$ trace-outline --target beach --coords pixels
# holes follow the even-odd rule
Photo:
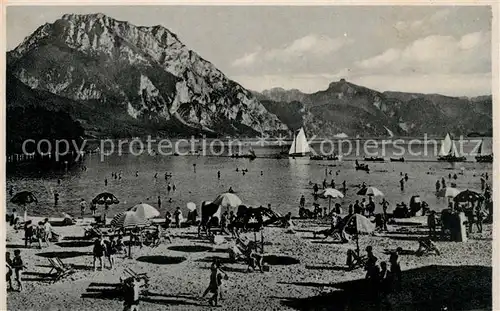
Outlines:
[[[54,228],[61,236],[60,241],[42,249],[24,248],[23,231],[15,232],[10,226],[7,231],[7,252],[20,249],[27,268],[24,272],[24,291],[8,293],[8,310],[122,310],[121,294],[116,290],[120,277],[125,277],[124,268],[131,268],[138,273],[145,272],[149,275],[151,284],[147,295],[141,295],[140,310],[203,310],[211,308],[206,299],[199,298],[208,285],[211,261],[215,257],[219,257],[229,278],[223,286],[220,310],[370,310],[375,307],[367,297],[363,287],[364,270],[345,271],[346,249],[355,249],[355,243],[339,244],[333,243],[331,239],[313,238],[312,231],[328,227],[327,223],[316,220],[293,220],[296,225],[295,234],[286,233],[285,229],[277,227],[266,227],[263,231],[265,246],[266,261],[270,268],[268,272],[246,272],[247,265],[243,263],[229,263],[228,243],[216,245],[206,239],[197,237],[196,227],[169,229],[173,239],[172,243],[165,242],[156,248],[146,247],[132,247],[133,259],[116,257],[114,270],[92,271],[92,240],[83,240],[84,228],[91,219],[86,219],[86,224],[80,220],[74,225]],[[417,237],[426,236],[426,229],[421,226],[390,226],[388,232],[360,236],[359,243],[361,251],[370,244],[380,261],[387,261],[389,256],[383,252],[401,247],[404,251],[400,258],[402,269],[402,291],[390,294],[388,298],[393,310],[436,310],[436,306],[445,305],[452,310],[491,309],[491,269],[492,244],[491,225],[485,225],[482,233],[473,233],[467,243],[435,241],[441,251],[441,255],[417,256],[413,253],[418,247]],[[49,257],[60,257],[64,263],[73,265],[76,273],[51,284],[49,275]],[[253,239],[253,233],[247,233],[248,239]]]

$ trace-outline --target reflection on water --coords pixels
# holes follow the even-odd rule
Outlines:
[[[258,158],[254,160],[219,157],[174,156],[148,155],[135,156],[128,154],[108,156],[102,163],[99,155],[94,154],[87,157],[84,164],[88,167],[87,171],[74,170],[66,174],[34,177],[7,176],[7,186],[13,185],[15,191],[26,190],[34,191],[39,200],[39,205],[30,207],[29,214],[59,216],[63,212],[79,215],[79,201],[81,197],[89,201],[103,190],[115,194],[120,201],[118,205],[111,206],[109,215],[113,215],[140,202],[145,202],[157,207],[157,196],[161,197],[162,204],[161,211],[172,210],[179,205],[187,214],[186,203],[191,201],[199,205],[204,200],[212,200],[220,193],[232,187],[245,204],[252,206],[270,204],[280,212],[292,211],[296,215],[299,198],[303,193],[306,197],[307,205],[311,207],[313,200],[310,182],[321,184],[325,176],[326,165],[336,165],[328,168],[326,177],[328,185],[333,178],[338,188],[345,179],[349,189],[346,196],[340,203],[347,204],[358,198],[354,185],[364,182],[381,190],[394,209],[396,202],[407,201],[413,195],[418,194],[435,209],[443,209],[446,203],[435,198],[434,193],[436,180],[446,176],[446,183],[456,182],[459,189],[480,189],[479,173],[487,172],[491,176],[492,165],[472,162],[454,164],[435,162],[400,162],[370,163],[370,174],[354,170],[354,161],[311,161],[307,158],[283,159]],[[407,173],[410,178],[403,193],[399,189],[400,172]],[[258,155],[277,151],[263,148],[256,150]],[[53,195],[55,191],[60,194],[59,204],[54,206]],[[175,191],[167,192],[167,182],[177,185]],[[111,172],[122,173],[122,180],[112,178]],[[458,177],[456,181],[447,179],[449,174],[457,173]],[[173,174],[172,178],[167,181],[164,177],[165,171]],[[466,170],[464,176],[458,174],[462,167]],[[240,170],[244,168],[249,170],[244,176]],[[221,178],[217,179],[217,171],[221,171]],[[8,202],[6,207],[11,208],[15,206]],[[59,177],[62,184],[56,183]],[[103,184],[107,177],[108,185]],[[158,179],[153,177],[158,172]],[[135,176],[137,170],[139,175]]]

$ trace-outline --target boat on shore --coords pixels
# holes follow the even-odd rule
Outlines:
[[[390,160],[390,162],[405,162],[405,161],[404,157],[398,158],[391,157]]]
[[[303,128],[300,128],[297,135],[295,136],[290,149],[288,153],[289,157],[302,157],[306,156],[311,153],[311,149],[308,142]]]
[[[322,160],[324,159],[323,156],[317,155],[312,155],[311,157],[310,155],[310,160]]]
[[[478,156],[475,157],[476,161],[480,163],[492,163],[493,161],[493,154],[491,153],[485,152],[485,145],[483,140],[481,140],[478,151]]]
[[[449,133],[448,132],[445,138],[442,143],[438,158],[437,159],[438,161],[453,162],[464,162],[466,161],[466,157],[462,156],[459,155],[456,146],[451,138]]]

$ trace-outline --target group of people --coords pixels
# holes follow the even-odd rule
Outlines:
[[[31,247],[33,242],[37,242],[40,249],[43,247],[43,244],[48,247],[52,238],[54,233],[51,225],[47,217],[43,221],[39,221],[37,225],[33,224],[32,220],[29,220],[24,223],[24,234],[25,246],[26,248]]]
[[[100,269],[103,270],[104,264],[103,257],[108,260],[109,265],[109,269],[113,269],[115,255],[120,253],[127,254],[122,238],[120,234],[115,241],[114,236],[110,236],[106,237],[99,236],[94,240],[93,249],[93,268],[95,272],[97,268],[95,263],[99,260]]]

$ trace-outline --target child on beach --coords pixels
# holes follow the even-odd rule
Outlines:
[[[12,260],[12,264],[11,266],[14,270],[18,287],[18,291],[21,291],[23,287],[22,284],[22,271],[25,267],[22,260],[20,250],[16,249],[15,251],[14,249],[14,259]]]

